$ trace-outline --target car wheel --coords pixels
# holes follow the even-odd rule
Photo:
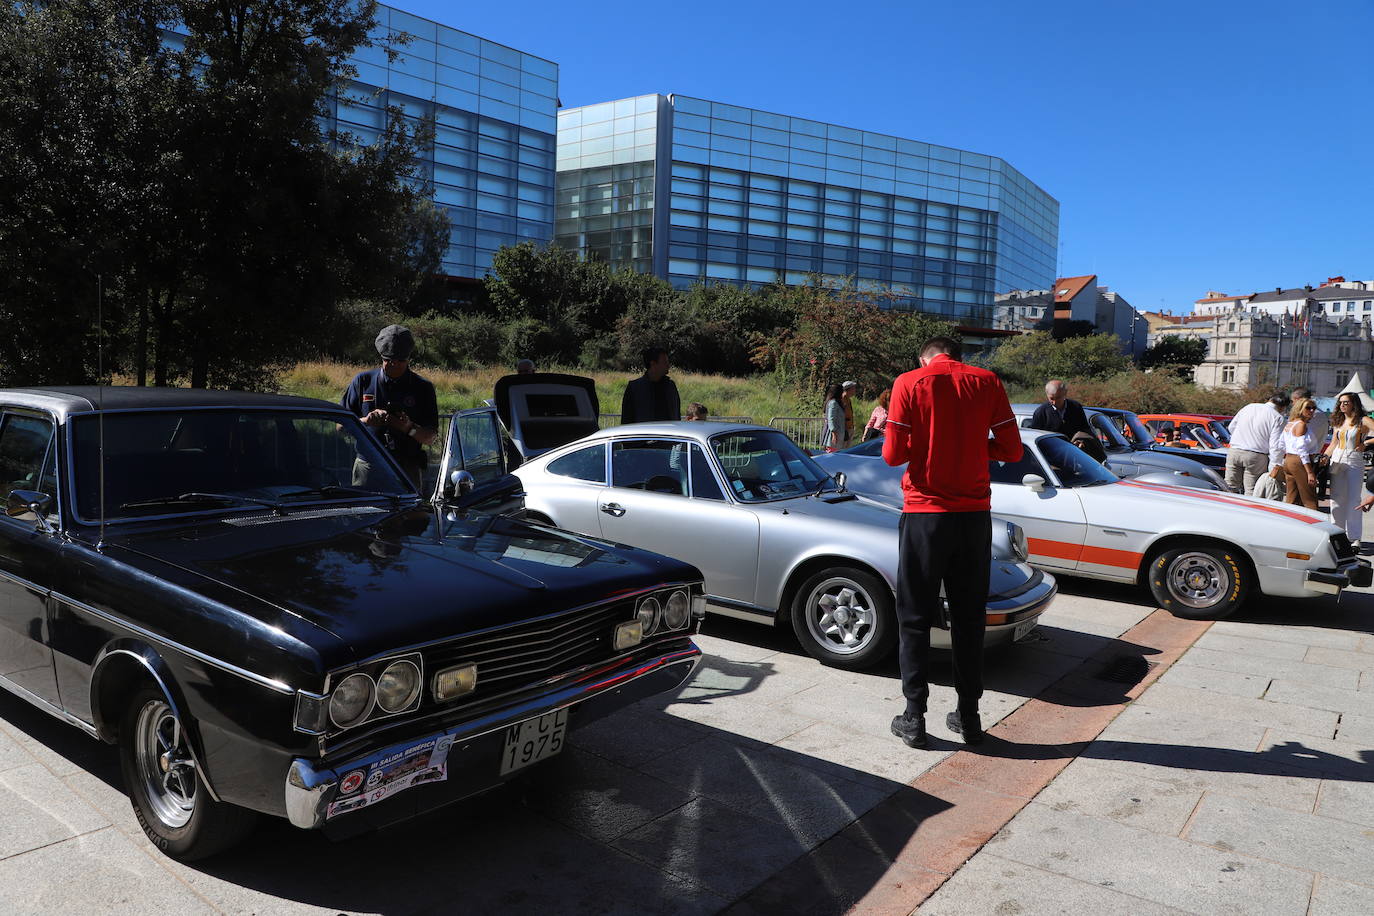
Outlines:
[[[122,773],[137,819],[145,834],[158,848],[173,858],[189,861],[208,857],[238,842],[251,831],[257,818],[253,812],[211,799],[191,752],[185,729],[160,691],[148,686],[134,695],[122,720],[119,745]]]
[[[849,670],[868,668],[885,659],[895,647],[897,633],[893,595],[886,583],[871,573],[850,567],[831,567],[809,577],[795,593],[792,610],[792,624],[798,640],[809,654],[826,664]]]
[[[1234,550],[1211,545],[1193,544],[1164,550],[1155,555],[1150,564],[1148,582],[1152,595],[1162,608],[1180,618],[1193,619],[1221,619],[1233,613],[1245,602],[1250,589],[1250,574],[1245,559]]]

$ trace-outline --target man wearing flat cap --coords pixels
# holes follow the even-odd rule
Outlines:
[[[343,395],[340,404],[358,416],[401,466],[418,491],[427,459],[424,447],[435,438],[438,427],[437,400],[434,385],[409,369],[409,360],[414,348],[414,340],[410,331],[402,325],[390,325],[379,332],[375,344],[382,361],[380,367],[363,371],[356,375]],[[370,467],[360,460],[355,463],[353,486],[365,486]]]

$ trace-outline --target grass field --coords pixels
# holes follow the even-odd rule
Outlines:
[[[790,393],[780,389],[771,375],[738,378],[673,371],[671,375],[677,385],[683,407],[694,401],[705,404],[714,416],[750,416],[755,422],[766,423],[774,417],[799,416],[797,404]],[[492,394],[496,380],[510,371],[503,366],[461,371],[433,370],[417,367],[416,371],[435,385],[441,413],[478,406]],[[336,402],[355,374],[368,367],[324,362],[305,362],[297,365],[279,379],[283,392]],[[634,375],[624,372],[590,372],[580,369],[550,368],[546,371],[562,371],[595,378],[602,413],[619,413],[625,385]],[[855,402],[855,421],[861,426],[872,409],[870,400]]]

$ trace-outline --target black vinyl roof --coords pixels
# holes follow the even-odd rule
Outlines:
[[[216,390],[152,387],[87,385],[73,386],[0,389],[0,406],[26,407],[57,413],[59,417],[102,410],[215,408],[234,407],[249,409],[279,408],[340,409],[338,404],[316,399],[285,395]]]

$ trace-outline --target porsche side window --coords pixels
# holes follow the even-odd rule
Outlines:
[[[459,416],[454,421],[462,458],[462,467],[472,474],[478,484],[488,483],[501,477],[505,472],[503,461],[504,457],[503,446],[492,414],[484,412]]]
[[[686,443],[667,440],[632,440],[613,442],[612,447],[612,486],[623,487],[676,495],[685,495],[687,491],[687,466]]]
[[[606,483],[605,466],[605,451],[603,445],[598,445],[580,449],[551,461],[548,466],[548,473],[601,484]]]
[[[1038,461],[1032,448],[1023,446],[1022,458],[1015,462],[989,461],[990,480],[995,483],[1006,483],[1020,485],[1024,476],[1030,474],[1044,477],[1045,473]]]
[[[706,458],[700,447],[694,444],[691,448],[691,473],[692,495],[697,498],[717,500],[724,500],[725,498]]]

